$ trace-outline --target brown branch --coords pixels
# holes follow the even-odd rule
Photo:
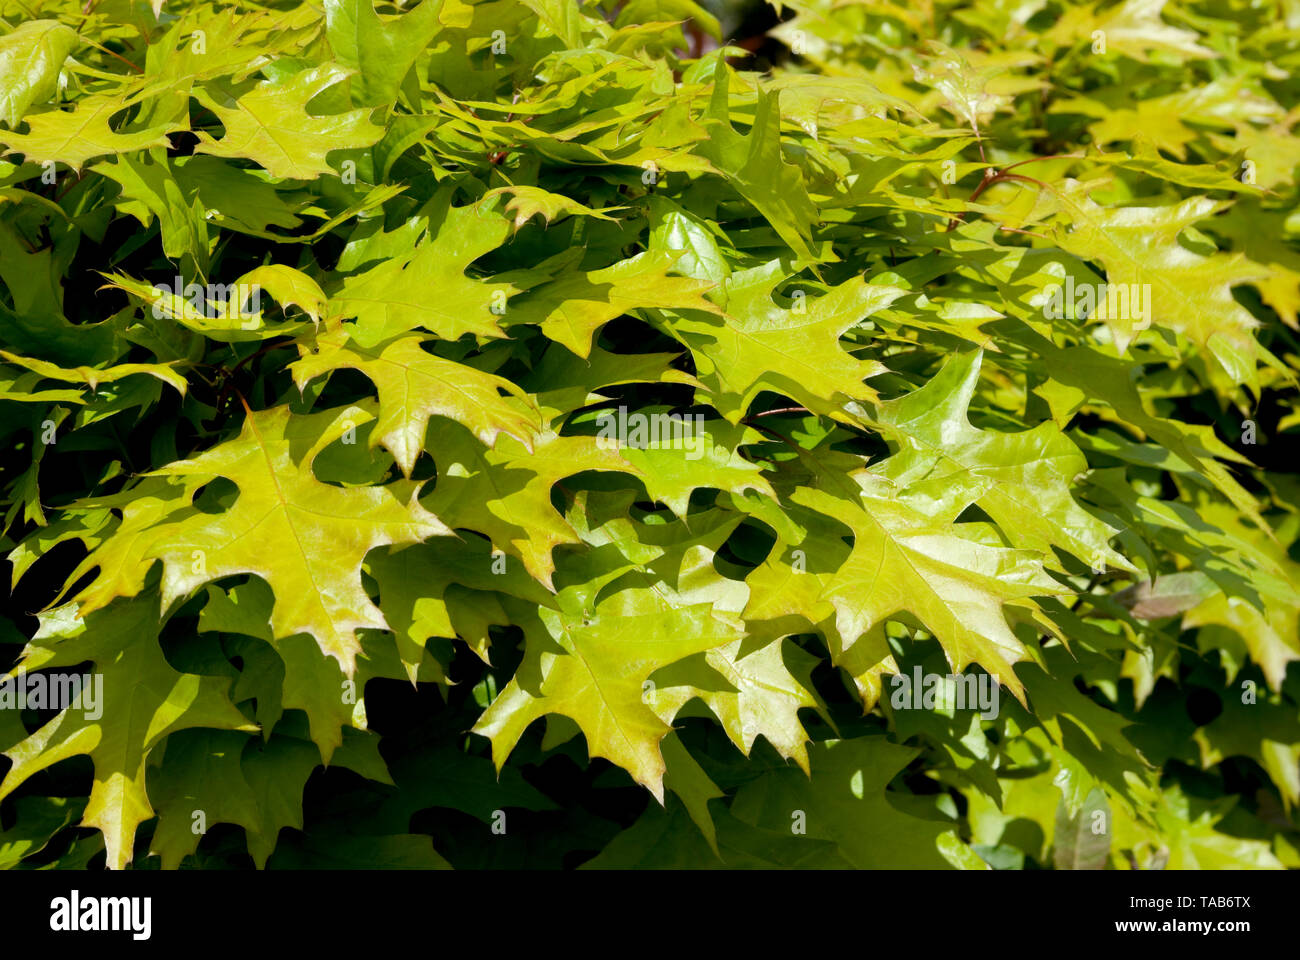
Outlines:
[[[234,378],[247,363],[270,352],[271,350],[296,345],[292,342],[266,343],[259,349],[241,360],[230,370],[219,368],[219,376],[222,384],[215,403],[215,416],[219,417],[223,414],[224,408],[228,395],[233,392],[247,408],[247,404],[239,390],[234,387]]]
[[[62,199],[64,195],[79,183],[80,183],[83,177],[83,171],[79,170],[75,177],[71,178],[55,195],[54,200],[56,203]]]
[[[143,69],[139,66],[123,57],[119,54],[96,42],[81,36],[82,42],[114,57],[122,62],[131,69],[138,73],[144,73]]]
[[[1003,168],[1003,172],[1008,171],[1020,166],[1031,163],[1049,160],[1070,158],[1075,159],[1084,159],[1083,155],[1075,154],[1055,154],[1051,155],[1032,157],[1024,160],[1018,161]]]
[[[984,170],[982,181],[973,191],[966,202],[974,203],[982,193],[995,184],[1001,182],[1015,181],[1032,183],[1043,189],[1050,189],[1049,185],[1034,178],[1018,174],[1007,173],[1010,167],[1000,170],[989,167]],[[958,223],[963,220],[963,214],[958,214],[950,219],[946,232],[952,232]]]
[[[771,435],[795,450],[800,449],[796,443],[790,438],[778,431],[762,424],[751,422],[750,417],[742,418],[741,422],[746,424],[760,431]]]

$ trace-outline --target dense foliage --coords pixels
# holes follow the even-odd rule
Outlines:
[[[13,592],[0,625],[10,691],[74,674],[103,682],[100,705],[0,702],[0,866],[36,867],[645,866],[1271,868],[1300,865],[1300,604],[1297,367],[1300,8],[1294,0],[806,0],[715,16],[691,0],[425,0],[419,3],[0,0],[0,484]]]

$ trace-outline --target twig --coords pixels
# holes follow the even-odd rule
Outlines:
[[[79,170],[74,178],[70,178],[60,190],[56,194],[54,198],[55,203],[61,200],[65,194],[82,181],[83,177],[83,171]]]
[[[1002,168],[1004,172],[1008,171],[1025,164],[1049,160],[1060,159],[1084,159],[1083,155],[1075,154],[1053,154],[1055,155],[1038,156],[1019,161]]]
[[[131,69],[138,73],[144,73],[143,69],[139,66],[123,57],[119,54],[96,42],[84,37],[80,37],[81,41],[119,60],[125,64]]]
[[[745,423],[762,432],[770,434],[792,448],[798,450],[798,445],[790,438],[776,430],[761,424],[751,422],[750,417],[742,418],[741,422]]]
[[[1043,189],[1050,189],[1049,185],[1034,178],[1018,174],[1007,173],[1010,167],[1000,170],[996,170],[991,167],[986,167],[983,177],[966,202],[973,203],[984,192],[993,185],[1000,182],[1015,181],[1032,183]],[[952,232],[956,226],[963,218],[963,214],[956,214],[949,222],[946,232]]]
[[[222,415],[227,397],[232,391],[244,402],[243,396],[233,384],[234,378],[245,364],[277,348],[293,346],[291,342],[267,343],[258,350],[239,361],[230,371],[221,370],[221,381],[222,385],[215,404],[215,416],[219,417]]]

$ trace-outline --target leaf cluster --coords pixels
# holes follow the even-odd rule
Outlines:
[[[1300,488],[1295,460],[1300,362],[1299,33],[1286,6],[1233,0],[785,1],[745,18],[690,0],[461,0],[220,3],[209,0],[0,0],[0,509],[13,588],[0,620],[0,656],[11,677],[99,676],[104,709],[0,709],[0,865],[8,867],[633,867],[1278,868],[1300,866]]]

